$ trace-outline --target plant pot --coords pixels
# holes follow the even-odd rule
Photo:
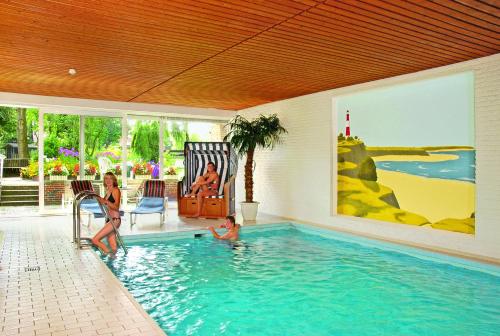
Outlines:
[[[258,208],[259,202],[241,202],[241,211],[244,221],[255,221],[256,219]]]
[[[178,180],[179,176],[177,175],[164,175],[164,179],[169,180]]]
[[[49,180],[52,181],[63,181],[67,180],[67,176],[65,175],[49,175]]]
[[[151,175],[135,175],[134,178],[140,180],[150,179],[151,177]]]

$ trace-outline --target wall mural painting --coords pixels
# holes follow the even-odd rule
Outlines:
[[[469,72],[359,93],[354,95],[339,97],[336,101],[337,120],[338,176],[337,214],[347,215],[397,223],[472,234],[475,232],[475,170],[473,74]]]

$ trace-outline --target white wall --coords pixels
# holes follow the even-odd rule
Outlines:
[[[273,151],[257,151],[255,159],[257,163],[255,174],[255,200],[260,201],[260,211],[267,213],[330,226],[367,235],[464,254],[500,259],[500,53],[492,56],[448,66],[349,87],[321,92],[309,95],[267,104],[239,111],[244,116],[251,117],[261,113],[268,114],[277,113],[289,132],[284,143]],[[441,76],[473,69],[475,76],[475,103],[477,164],[476,175],[477,198],[476,217],[476,235],[470,235],[427,228],[422,228],[344,216],[332,216],[332,195],[336,195],[336,161],[336,146],[332,145],[332,127],[337,130],[332,113],[332,99],[337,96],[374,88]],[[243,174],[238,174],[237,201],[244,200]]]

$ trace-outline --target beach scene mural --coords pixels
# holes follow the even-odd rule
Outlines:
[[[336,98],[338,167],[337,178],[337,210],[338,214],[471,234],[475,233],[475,174],[473,74],[469,72],[363,92]]]

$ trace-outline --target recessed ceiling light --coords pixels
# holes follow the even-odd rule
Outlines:
[[[72,76],[76,74],[77,73],[76,69],[72,68],[71,67],[68,71],[69,75],[73,75]]]

